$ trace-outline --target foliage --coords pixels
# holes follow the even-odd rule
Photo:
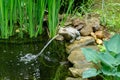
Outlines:
[[[120,2],[119,4],[120,1],[118,0],[114,1],[116,0],[99,0],[101,1],[97,1],[95,5],[97,5],[99,6],[94,8],[93,6],[93,9],[91,11],[96,13],[99,14],[100,14],[100,16],[101,24],[108,27],[109,29],[113,31],[113,30],[119,32],[120,32],[119,27],[120,29],[120,22],[119,24],[120,18],[120,13],[119,15],[120,9]]]
[[[82,49],[83,53],[85,56],[87,60],[87,61],[95,63],[99,68],[98,70],[94,68],[95,69],[92,69],[88,70],[83,73],[83,78],[93,77],[94,76],[102,74],[106,77],[104,78],[108,77],[107,78],[109,77],[109,80],[110,80],[110,78],[113,80],[117,80],[115,79],[119,77],[120,79],[120,35],[118,34],[114,35],[110,40],[106,41],[104,41],[105,51],[99,52],[96,51],[88,48],[84,48]],[[88,74],[90,72],[93,74]]]
[[[89,7],[89,4],[93,1],[91,0],[83,0],[79,1],[79,0],[46,0],[29,0],[31,1],[23,0],[0,0],[0,38],[9,38],[10,36],[17,35],[22,38],[23,38],[25,33],[29,34],[30,38],[35,37],[36,37],[43,32],[44,32],[43,23],[44,17],[48,16],[48,28],[47,30],[49,37],[52,37],[56,35],[56,33],[59,21],[58,19],[58,15],[60,10],[60,7],[64,13],[65,11],[65,16],[62,22],[62,25],[65,22],[66,18],[70,12],[74,12],[77,8],[78,10],[80,5],[84,6],[84,7],[80,8],[84,10],[87,7]],[[61,7],[62,6],[64,9],[66,6],[66,10],[64,11],[63,10]],[[45,11],[49,13],[47,15],[45,12]],[[85,7],[84,5],[85,4],[86,4]],[[64,4],[66,5],[63,5]]]
[[[83,1],[83,2],[79,8],[81,14],[85,14],[91,12],[92,6],[94,2],[94,0],[88,0],[85,4],[85,1]]]
[[[56,35],[56,31],[58,23],[58,15],[60,7],[60,4],[61,0],[48,0],[48,16],[49,28],[50,34],[49,35],[50,37],[54,37]]]

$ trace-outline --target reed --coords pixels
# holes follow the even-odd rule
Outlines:
[[[4,9],[3,4],[3,0],[0,0],[0,23],[1,21],[0,28],[1,34],[1,38],[4,38],[4,10],[3,12]]]
[[[18,9],[19,15],[19,19],[20,23],[19,21],[20,25],[20,37],[23,38],[22,26],[23,22],[22,24],[23,19],[21,18],[23,18],[22,14],[23,12],[22,11],[21,4],[21,0],[18,0]]]
[[[46,0],[43,1],[43,0],[38,0],[38,4],[37,7],[38,7],[39,14],[38,15],[40,15],[38,16],[39,17],[39,25],[38,27],[35,36],[37,37],[38,33],[41,34],[43,32],[43,27],[42,27],[43,25],[44,12],[46,8]],[[40,16],[40,17],[39,16]]]
[[[12,20],[13,22],[13,4],[14,4],[16,7],[16,2],[15,5],[14,2],[15,2],[17,1],[15,0],[10,0],[10,33],[9,31],[10,37],[13,33],[13,25]]]
[[[49,24],[48,22],[49,32],[50,32],[49,35],[50,38],[56,35],[56,31],[58,24],[58,12],[59,14],[60,4],[61,0],[48,0],[48,20]]]
[[[12,35],[17,34],[18,34],[18,38],[20,34],[21,39],[22,37],[23,39],[24,35],[25,32],[29,34],[30,36],[30,38],[35,37],[39,36],[37,35],[43,33],[43,26],[42,28],[43,24],[44,14],[45,10],[48,10],[48,24],[49,34],[48,34],[50,38],[54,37],[56,35],[57,27],[59,22],[58,18],[59,10],[61,6],[61,0],[28,0],[30,1],[26,0],[0,0],[0,37],[3,38],[9,38],[9,36],[14,36]],[[70,0],[70,4],[66,13],[66,15],[68,15],[68,11],[69,13],[71,7],[74,0]],[[16,33],[16,30],[18,30],[18,32]],[[17,27],[16,25],[17,23]]]
[[[33,5],[32,0],[29,0],[28,3],[28,7],[27,5],[28,11],[29,21],[29,25],[28,29],[29,29],[30,38],[32,38],[34,36],[34,32],[33,21],[33,16],[32,18],[33,14]]]

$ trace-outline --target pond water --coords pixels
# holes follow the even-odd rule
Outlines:
[[[24,55],[29,53],[32,54],[38,54],[40,51],[44,46],[47,42],[47,40],[45,41],[40,42],[22,43],[19,44],[15,43],[16,44],[10,43],[0,43],[0,80],[64,80],[64,79],[67,74],[67,70],[68,66],[67,62],[66,57],[67,56],[65,52],[64,43],[62,42],[53,41],[46,49],[37,59],[32,61],[28,63],[22,62],[20,61],[20,57],[24,56]]]

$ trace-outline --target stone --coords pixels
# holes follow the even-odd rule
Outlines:
[[[101,28],[100,23],[100,22],[99,18],[93,17],[89,19],[88,18],[88,23],[92,25],[89,25],[92,27],[94,32],[100,30],[100,26]]]
[[[78,78],[76,77],[81,77],[82,79],[82,73],[86,70],[91,69],[89,68],[78,69],[76,68],[73,67],[69,68],[69,69],[72,74],[74,78],[75,77]]]
[[[76,18],[72,20],[72,25],[75,27],[79,25],[80,24],[85,24],[85,21],[83,20],[78,19],[80,18]]]
[[[86,25],[85,27],[80,30],[81,35],[84,36],[88,36],[92,33],[90,32],[93,32],[93,30],[91,26],[90,25]]]
[[[104,43],[103,42],[101,39],[96,39],[96,43],[100,45]]]
[[[81,61],[74,61],[74,63],[73,67],[79,69],[85,69],[94,67],[93,63],[89,62],[85,60]]]
[[[84,24],[79,24],[79,25],[75,27],[79,32],[84,26]]]
[[[102,39],[104,38],[104,32],[102,31],[96,31],[95,34],[97,38]]]
[[[71,51],[70,55],[68,56],[68,60],[72,63],[74,64],[78,62],[85,61],[86,60],[84,55],[83,54],[81,49],[82,47],[81,48],[79,47]],[[93,45],[89,45],[91,46],[85,46],[82,48],[90,48],[96,50],[98,50],[98,47]]]
[[[70,52],[72,53],[68,56],[68,60],[73,64],[73,67],[69,68],[70,71],[74,77],[81,77],[83,72],[86,70],[87,70],[94,67],[94,64],[92,62],[88,62],[85,58],[85,56],[83,54],[81,49],[82,47],[81,48],[79,47],[77,48],[75,48],[75,49]],[[93,49],[98,50],[98,47],[93,45],[88,45],[90,46],[83,46],[83,48],[89,48]]]
[[[69,68],[70,71],[74,77],[82,77],[82,75],[83,69],[79,69],[71,67],[72,68]]]
[[[66,51],[68,54],[73,50],[78,47],[86,46],[89,45],[93,45],[95,43],[95,39],[94,38],[90,36],[85,36],[87,37],[81,37],[80,40],[76,40],[72,43],[70,44],[66,44]]]
[[[79,47],[76,51],[76,48],[73,52],[72,50],[71,53],[68,57],[68,60],[72,63],[74,64],[76,61],[81,61],[85,60],[85,58],[80,49]]]
[[[83,79],[80,77],[76,78],[70,77],[68,77],[64,80],[89,80],[87,79]]]

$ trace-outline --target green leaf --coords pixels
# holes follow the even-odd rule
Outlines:
[[[101,72],[99,70],[98,72],[95,68],[91,68],[83,72],[82,77],[84,78],[88,78],[96,76]]]
[[[120,72],[116,72],[116,76],[119,77],[120,77]]]
[[[107,66],[104,64],[103,63],[101,70],[104,75],[111,76],[115,76],[116,74],[116,70],[117,72],[116,68],[112,68],[108,66]]]
[[[111,51],[117,54],[120,53],[120,35],[118,34],[114,35],[109,41],[104,42],[104,44],[107,50]]]
[[[91,61],[95,63],[98,63],[99,59],[97,52],[98,51],[93,50],[89,48],[82,48],[82,52],[85,56],[86,60],[90,62]]]
[[[107,52],[105,53],[99,53],[99,57],[102,63],[103,63],[110,67],[114,67],[115,66],[117,62],[115,58]]]
[[[118,54],[115,56],[117,63],[116,65],[120,65],[120,54]]]

